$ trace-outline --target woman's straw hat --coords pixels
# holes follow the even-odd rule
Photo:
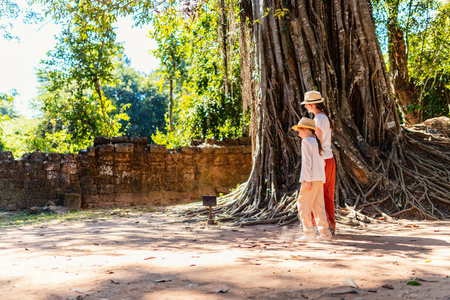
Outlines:
[[[293,126],[292,129],[298,131],[300,127],[301,128],[308,128],[314,130],[318,129],[315,126],[315,121],[312,119],[308,119],[310,118],[303,117],[298,123],[298,124]]]
[[[300,105],[309,104],[315,104],[324,102],[324,98],[322,98],[321,93],[317,91],[309,91],[304,94],[304,101],[300,103],[302,104]]]

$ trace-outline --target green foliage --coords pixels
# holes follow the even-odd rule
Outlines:
[[[431,118],[436,116],[449,115],[450,91],[450,45],[447,43],[450,38],[450,3],[448,3],[435,12],[433,19],[424,30],[416,32],[411,36],[409,46],[410,52],[409,63],[408,67],[410,71],[411,80],[414,84],[415,104],[415,108],[421,109],[424,119]]]
[[[30,1],[26,1],[2,0],[0,3],[0,35],[5,39],[9,40],[14,39],[18,39],[18,37],[14,35],[13,30],[13,20],[19,19],[25,23],[31,23],[35,22],[42,21],[42,17],[31,9],[32,8],[28,7]]]
[[[187,54],[185,50],[188,42],[187,31],[186,31],[183,17],[174,7],[175,3],[173,1],[169,1],[166,5],[164,12],[153,17],[153,30],[151,31],[149,36],[155,40],[158,47],[153,52],[156,57],[160,59],[161,64],[159,72],[161,80],[175,80],[179,79],[184,75],[185,69],[185,59]]]
[[[412,93],[415,102],[406,108],[411,111],[420,110],[423,119],[449,114],[448,102],[450,104],[449,85],[450,72],[449,61],[449,48],[447,42],[449,37],[449,4],[438,0],[417,0],[409,1],[387,0],[372,0],[374,15],[377,26],[377,32],[383,51],[388,51],[388,34],[394,34],[398,27],[404,34],[408,58],[408,74],[413,88]]]
[[[169,147],[177,147],[189,144],[190,140],[197,138],[201,139],[210,138],[221,139],[229,137],[238,137],[242,135],[242,127],[243,123],[241,94],[239,45],[236,39],[238,29],[228,32],[227,39],[229,43],[227,68],[229,73],[226,79],[223,52],[217,29],[219,24],[218,3],[212,2],[197,8],[195,19],[183,18],[184,25],[177,23],[184,28],[190,28],[185,32],[189,42],[183,48],[185,52],[187,76],[182,87],[178,92],[178,97],[174,107],[175,123],[173,132],[169,132],[169,126],[167,134],[159,133],[152,137],[155,142],[165,144]],[[172,26],[172,23],[168,23],[164,26]],[[226,86],[228,80],[228,91]]]
[[[4,134],[4,130],[5,124],[6,122],[11,120],[11,117],[15,117],[16,115],[15,111],[14,110],[13,104],[14,96],[18,93],[15,91],[13,91],[11,96],[5,93],[0,92],[0,151],[4,151],[5,146],[4,145],[5,142],[3,137],[1,136]]]
[[[0,140],[4,148],[0,151],[11,151],[15,158],[20,158],[26,153],[33,152],[41,148],[36,146],[37,141],[35,135],[36,132],[39,127],[40,123],[40,119],[27,119],[21,116],[22,117],[16,117],[2,123],[3,132],[0,136]]]
[[[130,67],[128,62],[121,61],[116,68],[116,76],[118,80],[116,85],[106,85],[104,88],[105,96],[112,101],[113,105],[118,106],[129,105],[129,108],[126,110],[129,120],[120,120],[122,126],[118,132],[132,136],[144,136],[150,139],[152,135],[157,133],[158,128],[163,129],[165,125],[164,115],[167,108],[167,95],[160,93],[157,87],[152,83],[150,79],[146,79]]]
[[[113,85],[115,81],[114,70],[116,58],[121,56],[121,46],[115,42],[115,35],[112,24],[116,19],[109,11],[101,9],[87,1],[65,2],[64,15],[57,10],[58,6],[53,7],[54,17],[65,23],[65,28],[59,37],[58,42],[54,50],[48,53],[48,59],[42,63],[44,67],[40,69],[38,74],[41,84],[37,105],[43,113],[43,122],[38,136],[35,141],[35,145],[40,151],[73,152],[79,149],[84,149],[92,143],[93,137],[102,135],[109,136],[117,136],[124,120],[129,120],[125,111],[129,104],[124,104],[117,109],[103,94],[102,86],[106,84]],[[64,20],[60,19],[65,16]]]

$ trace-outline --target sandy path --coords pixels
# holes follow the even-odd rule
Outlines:
[[[138,213],[134,212],[126,217],[50,224],[0,229],[0,299],[219,299],[450,299],[450,221],[430,222],[401,221],[397,223],[379,223],[361,227],[338,226],[338,234],[332,242],[300,244],[293,240],[301,234],[297,226],[279,228],[275,226],[234,227],[229,224],[218,226],[205,226],[205,222],[178,217],[170,212]],[[359,287],[350,288],[343,282],[350,277]],[[421,281],[420,287],[406,285],[411,280]]]

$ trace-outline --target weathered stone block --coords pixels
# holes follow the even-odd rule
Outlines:
[[[101,144],[97,146],[96,145],[96,150],[98,155],[102,155],[106,153],[110,153],[114,152],[115,146],[116,145],[108,144]]]
[[[61,166],[60,162],[58,160],[57,162],[53,161],[44,161],[42,165],[43,169],[47,171],[56,171],[60,170]]]
[[[227,154],[231,153],[230,148],[232,147],[216,147],[214,153],[217,154]]]
[[[95,208],[97,205],[99,201],[99,197],[96,195],[83,195],[82,198],[82,207],[85,208]]]
[[[115,144],[115,152],[124,153],[133,153],[133,149],[134,147],[132,143],[124,143],[120,144]]]
[[[94,138],[94,146],[108,144],[110,144],[111,140],[108,138],[103,136],[99,136]]]
[[[11,172],[10,168],[5,168],[2,166],[0,166],[0,178],[5,178],[3,179],[10,178],[11,176]],[[1,165],[1,161],[0,163]]]
[[[132,186],[129,184],[116,184],[115,187],[115,193],[129,193],[133,192],[133,186]]]
[[[96,156],[95,155],[95,149],[97,148],[93,147],[88,147],[87,150],[87,156],[92,157]]]
[[[78,173],[78,167],[76,163],[70,162],[72,163],[66,163],[62,164],[61,168],[61,172],[64,173],[73,175]]]
[[[37,151],[32,153],[31,153],[28,158],[28,159],[36,161],[43,161],[45,158],[45,153],[44,153]]]
[[[131,137],[130,140],[130,142],[134,144],[147,145],[148,143],[148,138],[146,137]]]
[[[114,166],[112,165],[99,165],[98,168],[98,174],[100,177],[109,176],[113,176],[114,174]]]
[[[208,145],[204,144],[206,145],[202,145],[198,147],[199,151],[203,154],[210,154],[214,153],[215,148],[218,148],[213,146]]]
[[[131,158],[131,154],[129,153],[115,153],[114,158],[114,163],[116,164],[126,162],[130,162]]]
[[[114,194],[115,192],[115,186],[111,184],[107,184],[103,185],[97,185],[97,193],[100,194]]]
[[[61,174],[59,171],[47,171],[47,179],[51,181],[51,183],[54,183],[60,178]]]
[[[197,149],[199,148],[195,147],[186,146],[181,148],[181,153],[184,154],[193,154],[197,153],[198,150]]]
[[[45,154],[45,159],[49,161],[60,161],[61,159],[61,155],[58,153],[49,153]]]
[[[114,163],[114,157],[113,153],[109,153],[97,157],[97,161],[96,161],[98,165],[113,165]]]
[[[95,178],[95,183],[98,187],[103,185],[107,185],[114,184],[114,180],[115,180],[113,176],[100,176]]]
[[[74,193],[64,194],[64,206],[71,210],[77,210],[81,209],[82,196],[83,195]]]
[[[166,145],[152,145],[154,144],[150,145],[150,153],[167,153],[167,150]]]
[[[24,180],[23,185],[24,188],[27,189],[33,189],[38,188],[42,186],[42,181],[37,179],[26,179],[28,180]]]
[[[14,159],[14,157],[11,151],[1,151],[0,154],[0,161],[4,160],[9,161],[13,161]]]
[[[115,202],[115,194],[99,194],[98,196],[99,200],[98,205],[99,208],[106,208],[113,207]]]
[[[134,206],[138,200],[133,193],[119,193],[115,195],[115,205],[118,206],[123,207]]]
[[[83,185],[82,187],[81,185],[82,194],[85,195],[97,195],[97,186],[95,185]]]
[[[128,143],[128,137],[126,136],[119,136],[117,137],[112,137],[111,139],[111,143],[113,144],[124,143]]]

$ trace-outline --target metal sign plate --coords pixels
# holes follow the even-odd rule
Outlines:
[[[217,204],[217,196],[203,196],[203,206],[216,206]]]
[[[379,156],[380,152],[380,148],[378,147],[366,147],[366,154],[365,152],[366,157],[374,157]]]

